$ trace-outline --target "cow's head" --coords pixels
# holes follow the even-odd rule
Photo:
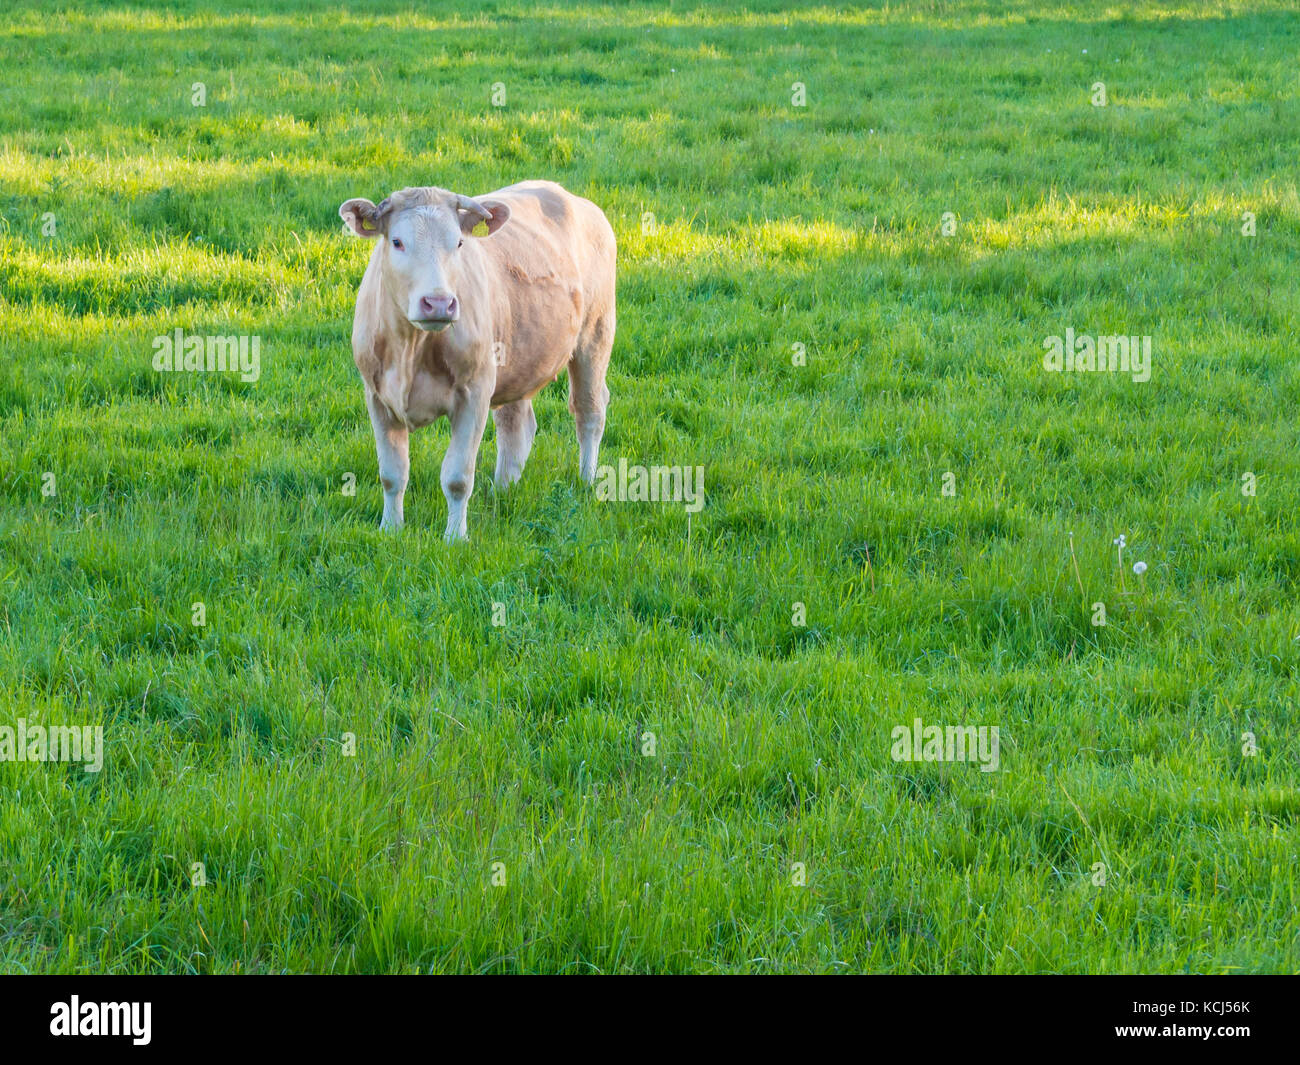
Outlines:
[[[462,249],[468,240],[492,235],[509,219],[509,208],[498,200],[477,200],[434,187],[418,187],[395,192],[377,205],[366,199],[351,199],[342,204],[338,213],[356,235],[381,241],[380,262],[382,287],[416,328],[440,332],[458,319],[460,311],[458,292],[463,275]]]

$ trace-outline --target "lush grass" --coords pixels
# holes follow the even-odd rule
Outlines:
[[[1300,968],[1296,712],[1300,630],[1296,431],[1300,20],[1283,0],[1166,4],[979,2],[741,8],[494,4],[277,5],[276,15],[197,3],[44,6],[7,4],[0,39],[0,721],[103,724],[108,756],[98,776],[65,764],[0,764],[0,966],[17,971],[1293,971]],[[406,530],[382,535],[375,455],[347,339],[366,247],[341,232],[338,203],[425,182],[476,194],[524,177],[553,177],[604,206],[621,240],[620,314],[604,460],[705,466],[706,508],[598,502],[582,486],[562,382],[539,399],[540,435],[521,486],[500,498],[487,489],[495,445],[484,441],[467,546],[445,548],[438,471],[446,425],[415,436]],[[153,373],[151,338],[175,330],[262,336],[261,380]],[[1042,340],[1065,331],[1152,335],[1152,380],[1045,373]],[[892,761],[890,729],[912,721],[999,726],[1002,768]],[[1111,539],[1128,535],[1122,572]]]

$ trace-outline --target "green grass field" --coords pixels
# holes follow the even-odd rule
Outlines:
[[[961,0],[881,5],[362,4],[282,3],[273,14],[210,3],[16,3],[0,22],[0,724],[103,725],[104,769],[17,760],[0,764],[0,969],[11,972],[1293,972],[1300,968],[1300,832],[1297,265],[1300,261],[1300,19],[1289,0],[1100,3]],[[374,446],[349,345],[353,301],[370,246],[342,232],[339,203],[424,183],[474,194],[536,176],[554,179],[603,206],[620,239],[619,316],[603,462],[704,466],[706,505],[599,502],[580,481],[564,380],[538,397],[539,438],[520,486],[494,494],[492,429],[480,450],[468,545],[446,546],[439,474],[447,423],[414,434],[405,530],[384,535]],[[153,371],[152,338],[179,330],[261,337],[261,377]],[[1151,378],[1046,371],[1044,339],[1065,333],[1152,337]],[[1001,765],[894,761],[890,731],[914,721],[999,728]]]

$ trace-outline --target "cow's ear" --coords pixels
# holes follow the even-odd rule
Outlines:
[[[374,240],[381,235],[383,217],[388,200],[377,206],[368,199],[356,198],[347,201],[340,206],[339,214],[349,229],[358,236]]]
[[[490,199],[482,199],[473,201],[491,214],[491,218],[486,221],[471,211],[462,211],[460,216],[461,228],[465,233],[480,237],[487,237],[498,231],[510,218],[510,209],[504,202]]]

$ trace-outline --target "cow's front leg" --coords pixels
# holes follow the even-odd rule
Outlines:
[[[367,387],[366,401],[372,423],[376,445],[380,478],[384,494],[384,503],[381,529],[398,530],[404,522],[403,503],[409,472],[409,431]]]
[[[536,434],[537,424],[535,413],[530,399],[524,399],[500,407],[493,412],[497,441],[497,459],[494,478],[498,487],[503,488],[519,480],[528,457]]]
[[[444,538],[448,542],[467,539],[467,510],[475,479],[475,463],[490,407],[491,386],[482,383],[456,387],[450,414],[451,438],[441,469],[441,483],[448,506],[448,522]]]

